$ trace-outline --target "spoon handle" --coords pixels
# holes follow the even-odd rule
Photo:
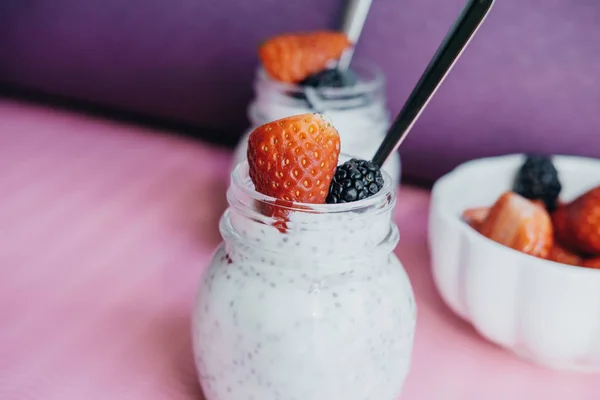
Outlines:
[[[345,12],[341,29],[347,36],[350,41],[353,45],[344,52],[337,64],[337,68],[342,71],[348,69],[354,52],[354,48],[359,38],[361,33],[371,6],[372,0],[347,0],[346,5]]]
[[[434,94],[462,53],[486,17],[495,0],[470,0],[467,4],[439,47],[426,69],[390,128],[386,136],[372,160],[376,164],[381,166],[386,160],[400,145],[407,135]]]

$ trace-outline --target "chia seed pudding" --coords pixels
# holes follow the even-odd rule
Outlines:
[[[415,328],[416,312],[411,285],[401,264],[393,252],[399,238],[398,230],[390,218],[395,199],[391,179],[384,173],[385,186],[377,195],[354,203],[331,205],[308,205],[288,210],[287,229],[283,232],[273,226],[273,221],[259,213],[259,205],[270,200],[254,190],[248,175],[248,163],[242,163],[234,170],[228,194],[229,207],[221,219],[220,228],[224,241],[217,249],[200,282],[193,317],[193,338],[195,361],[206,400],[393,400],[398,398],[409,369]]]

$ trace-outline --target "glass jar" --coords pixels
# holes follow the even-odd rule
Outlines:
[[[248,107],[248,116],[252,126],[240,140],[235,151],[234,166],[246,159],[247,141],[250,132],[257,127],[266,123],[292,115],[314,112],[319,112],[329,119],[337,129],[341,138],[341,152],[348,154],[353,154],[362,159],[372,159],[390,124],[390,118],[386,105],[384,76],[375,66],[365,63],[355,62],[352,67],[359,80],[355,86],[339,88],[317,88],[294,85],[271,80],[262,68],[257,71],[254,87],[255,97]],[[395,187],[399,184],[401,172],[400,158],[398,153],[394,153],[386,162],[383,169],[391,176]]]
[[[200,282],[193,313],[193,346],[199,378],[207,400],[272,400],[285,399],[308,400],[338,399],[349,400],[393,400],[398,398],[410,366],[416,317],[416,311],[411,284],[401,264],[393,251],[399,239],[398,229],[391,219],[396,196],[390,177],[385,173],[385,186],[377,195],[357,202],[333,205],[301,204],[291,208],[276,206],[275,200],[256,192],[248,175],[248,167],[245,161],[233,171],[231,184],[227,194],[229,206],[220,220],[220,231],[224,241],[217,249]],[[280,207],[280,211],[269,215],[285,215],[285,231],[273,218],[263,215],[260,210]]]

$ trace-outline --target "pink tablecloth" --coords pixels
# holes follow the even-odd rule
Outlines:
[[[225,206],[224,198],[230,154],[212,147],[138,128],[0,100],[0,400],[159,400],[201,400],[201,392],[196,381],[191,352],[189,318],[196,282],[218,240],[217,221]],[[403,236],[397,250],[409,273],[416,292],[419,314],[413,365],[402,400],[557,399],[600,399],[600,380],[595,376],[549,372],[521,361],[477,336],[467,324],[452,316],[433,289],[425,236],[428,194],[424,191],[405,186],[400,194],[396,218]]]

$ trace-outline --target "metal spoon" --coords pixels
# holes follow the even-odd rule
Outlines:
[[[347,36],[353,45],[344,52],[337,63],[337,70],[344,71],[348,69],[354,53],[354,48],[359,38],[361,33],[372,3],[372,0],[347,0],[343,21],[341,29]]]
[[[464,8],[438,49],[392,125],[372,160],[375,164],[382,166],[386,160],[402,143],[422,112],[483,22],[495,0],[470,0]]]
[[[349,68],[354,52],[354,46],[358,40],[361,33],[372,2],[372,0],[347,0],[342,23],[340,30],[345,33],[348,38],[353,45],[346,49],[334,67],[341,73],[345,72]],[[304,94],[306,98],[306,102],[310,108],[316,112],[324,112],[326,106],[324,105],[319,91],[312,87],[308,86],[304,88]]]

